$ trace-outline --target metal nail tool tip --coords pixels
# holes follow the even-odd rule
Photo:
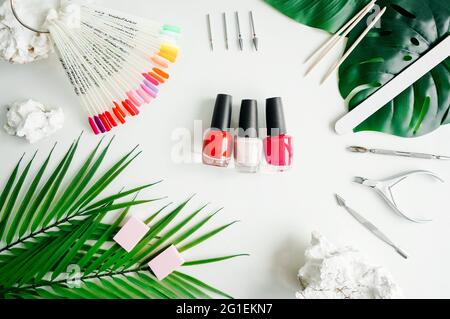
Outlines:
[[[338,205],[342,207],[352,216],[364,227],[379,239],[385,243],[390,246],[403,258],[408,259],[408,254],[396,245],[383,233],[373,224],[364,217],[354,210],[347,205],[345,200],[339,195],[335,194]]]
[[[258,51],[258,48],[259,40],[256,34],[253,13],[254,12],[250,11],[250,19],[252,31],[253,37],[253,43],[256,51]]]
[[[224,11],[223,16],[224,30],[225,40],[225,44],[226,50],[229,50],[228,32],[227,19],[226,14]]]
[[[211,24],[210,14],[207,14],[207,19],[208,31],[209,39],[210,43],[211,51],[214,51],[214,45],[212,33]]]
[[[238,40],[239,46],[241,51],[243,51],[243,41],[241,32],[239,16],[239,14],[236,10],[235,16],[236,15],[237,30],[238,36]]]

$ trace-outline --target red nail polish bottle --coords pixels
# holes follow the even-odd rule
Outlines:
[[[230,95],[220,94],[217,97],[210,129],[206,132],[204,137],[202,158],[205,165],[209,165],[221,167],[227,167],[230,161],[232,153],[232,136],[229,131],[231,125],[232,103],[232,98]]]
[[[293,158],[293,152],[292,137],[286,134],[287,132],[284,114],[281,97],[266,99],[266,112],[267,136],[264,141],[264,149],[266,160],[270,168],[272,168],[276,171],[286,171],[291,167]]]

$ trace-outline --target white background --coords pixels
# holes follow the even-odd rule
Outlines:
[[[224,206],[224,210],[209,225],[209,230],[232,220],[242,221],[208,242],[195,248],[186,258],[199,258],[246,252],[252,256],[185,270],[238,298],[293,298],[297,288],[296,273],[304,261],[303,253],[309,243],[311,232],[317,229],[335,243],[353,245],[365,252],[371,262],[388,267],[408,298],[450,297],[450,270],[448,197],[431,198],[434,182],[425,178],[407,194],[429,212],[443,212],[435,222],[424,225],[412,224],[395,215],[375,193],[350,181],[357,175],[379,179],[407,170],[430,169],[450,181],[450,163],[347,153],[345,147],[352,144],[416,151],[450,154],[450,126],[427,136],[408,140],[377,133],[364,133],[337,137],[331,126],[346,110],[334,78],[321,87],[319,82],[332,58],[308,78],[302,77],[304,59],[327,38],[327,34],[298,24],[283,16],[259,0],[202,0],[126,1],[112,0],[98,2],[120,10],[179,25],[183,28],[180,57],[158,99],[142,109],[142,114],[113,132],[117,136],[107,160],[111,163],[138,143],[143,153],[110,188],[110,192],[161,179],[166,180],[152,191],[143,193],[140,197],[168,196],[175,204],[197,193],[186,213],[205,203],[210,203],[209,212]],[[240,100],[244,98],[257,98],[262,112],[266,97],[283,96],[289,133],[295,138],[295,165],[289,173],[245,175],[230,169],[209,168],[198,164],[176,164],[170,159],[173,146],[172,134],[178,127],[193,130],[194,120],[210,121],[214,99],[217,93],[228,93],[234,96],[234,124],[237,120]],[[40,148],[39,159],[43,158],[55,141],[59,142],[56,153],[59,157],[82,130],[86,131],[82,139],[78,159],[83,159],[100,138],[90,133],[85,116],[56,58],[52,56],[49,60],[22,66],[0,63],[0,105],[20,99],[33,98],[45,103],[63,107],[66,117],[65,129],[33,146],[0,130],[0,181],[2,185],[23,151],[29,156]],[[337,205],[333,195],[337,191],[357,210],[370,219],[411,255],[409,260],[404,260],[391,249],[370,234]],[[251,50],[248,14],[250,9],[254,11],[261,52]],[[233,13],[239,9],[245,45],[244,53],[237,50]],[[225,10],[229,17],[230,51],[224,50],[221,15]],[[216,51],[210,52],[206,29],[206,13],[212,14]],[[162,206],[163,202],[133,210],[147,215]]]

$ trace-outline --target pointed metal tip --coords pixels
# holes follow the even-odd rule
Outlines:
[[[258,51],[258,47],[259,41],[257,37],[254,37],[253,40],[254,46],[256,51]]]
[[[365,184],[363,183],[367,180],[365,178],[359,177],[355,177],[353,180],[354,183],[363,184]]]
[[[339,204],[339,206],[345,207],[346,203],[344,199],[340,196],[337,194],[335,194],[336,199],[338,204]]]
[[[351,152],[358,153],[365,153],[369,152],[369,149],[364,147],[358,146],[351,146],[347,147],[347,150]]]

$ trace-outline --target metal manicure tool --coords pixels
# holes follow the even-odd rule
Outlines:
[[[250,11],[250,20],[252,32],[252,36],[253,36],[252,40],[256,51],[258,51],[258,46],[259,40],[256,34],[253,13],[254,12]]]
[[[412,217],[408,214],[402,211],[398,206],[394,198],[392,191],[393,187],[397,185],[409,177],[417,175],[425,175],[430,176],[439,181],[443,183],[445,181],[435,174],[428,171],[419,170],[401,174],[381,181],[372,180],[360,177],[355,178],[354,182],[367,186],[375,190],[389,205],[396,213],[410,221],[418,223],[423,223],[431,221],[430,219]]]
[[[213,40],[211,24],[210,14],[207,14],[207,18],[208,34],[210,43],[211,51],[214,51],[214,47]]]
[[[228,33],[228,29],[226,13],[224,11],[223,15],[224,31],[225,41],[225,45],[227,51],[229,48]]]
[[[398,156],[405,157],[425,159],[446,160],[450,160],[450,156],[443,156],[439,155],[422,153],[408,152],[390,150],[380,149],[371,149],[363,147],[357,146],[352,146],[348,147],[349,151],[357,153],[368,153],[384,155]]]
[[[363,226],[378,238],[393,248],[394,248],[397,253],[401,256],[407,260],[408,256],[402,249],[397,246],[384,234],[373,224],[354,210],[348,206],[343,198],[336,194],[336,198],[339,205],[347,210],[347,212],[351,215]]]
[[[241,52],[243,49],[243,41],[241,32],[239,16],[239,14],[236,10],[235,14],[236,18],[238,41]]]

